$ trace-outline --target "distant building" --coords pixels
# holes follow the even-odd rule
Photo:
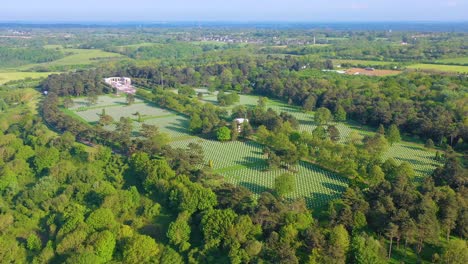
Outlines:
[[[242,130],[242,126],[246,121],[248,124],[249,120],[245,118],[238,118],[234,119],[235,123],[236,121],[237,127],[238,132],[241,132]]]
[[[136,93],[136,89],[132,84],[131,79],[127,77],[111,77],[109,78],[105,78],[104,81],[108,84],[110,85],[117,90],[117,93],[121,93],[134,94]]]

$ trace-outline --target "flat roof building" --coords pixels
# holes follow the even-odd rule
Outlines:
[[[105,82],[110,85],[117,90],[117,93],[121,93],[134,94],[136,93],[136,89],[132,84],[132,82],[130,78],[126,77],[110,77],[104,79]]]

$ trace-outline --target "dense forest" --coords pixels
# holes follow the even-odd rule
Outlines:
[[[0,60],[2,64],[1,67],[12,67],[24,64],[31,63],[40,63],[53,61],[64,57],[64,54],[62,52],[54,50],[41,48],[15,48],[1,47],[0,45]]]

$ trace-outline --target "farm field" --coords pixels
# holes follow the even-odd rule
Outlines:
[[[388,65],[397,64],[397,62],[383,61],[363,60],[351,60],[353,59],[348,60],[344,59],[332,59],[332,61],[334,65],[341,64],[363,65],[368,66],[383,66]]]
[[[26,79],[27,78],[31,78],[35,79],[36,78],[46,77],[54,73],[52,72],[28,72],[13,71],[9,72],[0,72],[0,84],[3,84],[10,81]]]
[[[401,73],[401,71],[395,70],[381,70],[377,69],[371,70],[367,70],[363,68],[350,68],[345,71],[346,74],[351,75],[357,75],[376,76],[382,76],[397,75]]]
[[[122,116],[129,116],[135,118],[131,113],[136,110],[147,113],[152,116],[147,116],[143,123],[159,126],[160,131],[168,133],[172,141],[170,144],[174,147],[185,148],[191,143],[196,143],[202,145],[206,164],[211,160],[215,171],[225,176],[227,181],[244,186],[258,195],[263,191],[272,189],[275,177],[284,172],[283,170],[265,171],[267,166],[262,151],[262,146],[254,142],[221,142],[204,139],[190,135],[188,128],[188,118],[140,101],[130,106],[125,106],[125,97],[105,96],[99,96],[98,104],[88,108],[84,98],[75,99],[75,107],[65,110],[78,117],[82,120],[92,123],[97,121],[104,106],[107,114],[113,116],[115,121]],[[327,171],[320,169],[309,163],[302,162],[297,166],[298,173],[296,174],[298,187],[296,192],[287,197],[290,198],[305,197],[308,206],[313,207],[322,205],[332,199],[337,198],[347,185],[346,179]],[[140,129],[141,123],[134,121],[134,133]],[[252,103],[256,102],[255,97],[251,97]],[[114,130],[114,125],[106,127]]]
[[[437,60],[436,62],[439,63],[458,64],[463,65],[468,64],[468,57],[460,57],[458,58],[453,58]]]
[[[50,62],[45,63],[29,64],[18,67],[15,69],[22,70],[26,70],[34,67],[41,66],[49,67],[52,66],[60,66],[83,65],[90,65],[103,59],[114,58],[119,58],[124,56],[116,53],[108,52],[96,49],[67,49],[69,48],[63,50],[64,53],[69,53],[69,55],[57,60]]]
[[[411,65],[406,68],[414,69],[427,70],[431,70],[445,72],[447,72],[468,73],[468,66],[454,65],[431,64],[414,64],[416,65]]]

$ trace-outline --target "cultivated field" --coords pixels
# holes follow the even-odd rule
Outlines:
[[[456,58],[444,59],[438,60],[435,62],[440,63],[452,64],[467,65],[468,63],[468,57],[458,57],[460,58]]]
[[[118,53],[106,52],[101,50],[95,49],[62,49],[62,51],[68,55],[63,58],[50,62],[45,63],[29,64],[14,68],[20,70],[27,70],[32,68],[41,66],[48,67],[70,66],[79,65],[90,65],[95,63],[101,60],[112,58],[119,58],[124,57]]]
[[[333,59],[332,61],[334,65],[345,64],[357,65],[372,66],[384,66],[388,65],[397,64],[397,62],[381,61],[363,60],[347,60],[337,59]]]
[[[468,66],[454,65],[431,64],[414,64],[416,65],[411,65],[406,68],[412,69],[427,70],[428,70],[444,72],[451,72],[464,73],[468,73]]]
[[[383,76],[396,75],[401,73],[401,71],[393,70],[381,70],[379,69],[367,70],[363,68],[351,68],[346,70],[346,74],[351,75],[357,75],[376,76]]]

